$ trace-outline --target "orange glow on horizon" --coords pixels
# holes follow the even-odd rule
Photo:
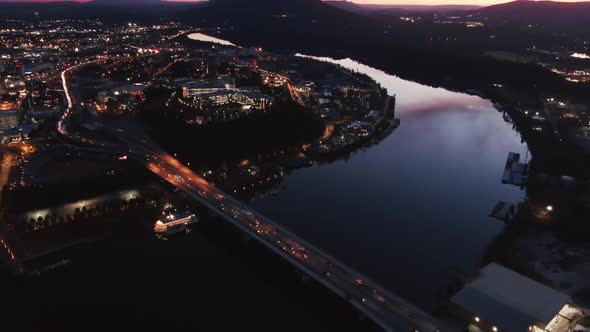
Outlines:
[[[511,2],[515,0],[353,0],[352,2],[363,4],[380,4],[403,5],[471,5],[484,6],[497,4]],[[588,0],[561,0],[555,2],[584,2]]]

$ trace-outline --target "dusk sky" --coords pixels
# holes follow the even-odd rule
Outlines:
[[[490,5],[499,3],[510,2],[505,0],[352,0],[352,2],[368,4],[413,4],[436,5],[460,4],[477,5]],[[63,1],[64,0],[0,0],[0,2],[29,2],[33,1],[40,2]],[[563,0],[560,2],[582,2],[588,0]],[[174,0],[172,1],[191,2],[195,2],[192,0]],[[87,0],[80,0],[80,2],[87,2]]]

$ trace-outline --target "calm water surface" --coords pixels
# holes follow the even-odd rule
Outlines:
[[[447,285],[454,271],[470,272],[476,267],[485,249],[502,229],[503,224],[487,216],[498,200],[518,202],[525,196],[519,188],[500,184],[500,180],[508,152],[520,152],[524,156],[526,149],[518,135],[489,101],[477,97],[424,86],[398,78],[349,60],[332,61],[369,75],[397,96],[397,115],[401,120],[401,126],[380,144],[352,155],[350,159],[315,168],[298,170],[286,178],[286,189],[276,196],[271,196],[252,202],[254,207],[382,284],[423,305],[430,306],[436,293]]]
[[[285,188],[278,196],[268,196],[252,202],[253,207],[328,252],[411,301],[430,308],[439,291],[447,286],[456,271],[471,273],[478,265],[484,252],[503,228],[503,224],[487,216],[498,200],[517,202],[524,198],[524,192],[516,187],[501,184],[501,177],[508,152],[526,153],[526,147],[519,136],[489,101],[478,97],[413,83],[347,59],[315,58],[324,61],[329,61],[369,75],[397,97],[397,117],[401,119],[401,126],[380,144],[353,154],[350,158],[319,167],[297,170],[285,179]]]

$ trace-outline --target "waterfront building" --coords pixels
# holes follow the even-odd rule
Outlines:
[[[184,212],[179,214],[169,213],[163,218],[156,222],[154,228],[154,232],[158,234],[169,235],[180,232],[185,230],[188,225],[198,222],[198,219],[194,213],[188,212]]]
[[[465,286],[462,290],[451,299],[453,311],[468,322],[470,331],[479,331],[496,332],[500,331],[513,332],[565,332],[569,330],[573,310],[568,304],[569,296],[497,264],[491,263],[480,271],[479,275]]]

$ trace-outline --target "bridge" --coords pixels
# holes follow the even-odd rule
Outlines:
[[[171,156],[166,154],[153,154],[147,156],[145,165],[148,169],[184,192],[287,261],[304,273],[351,304],[386,331],[438,331],[440,325],[428,314],[381,287],[376,283],[342,263],[320,249],[307,242],[239,201],[223,192],[193,172]]]
[[[387,332],[411,331],[432,332],[441,330],[442,323],[424,311],[385,289],[365,276],[342,263],[317,247],[307,242],[278,224],[220,190],[144,137],[121,129],[110,129],[120,143],[100,142],[71,133],[63,121],[79,106],[74,102],[67,81],[67,74],[81,66],[77,65],[63,72],[62,80],[68,103],[68,109],[58,125],[59,132],[70,139],[82,143],[95,145],[105,152],[128,155],[130,159],[142,164],[152,172],[182,191],[267,248],[290,263],[300,271],[342,298]]]

